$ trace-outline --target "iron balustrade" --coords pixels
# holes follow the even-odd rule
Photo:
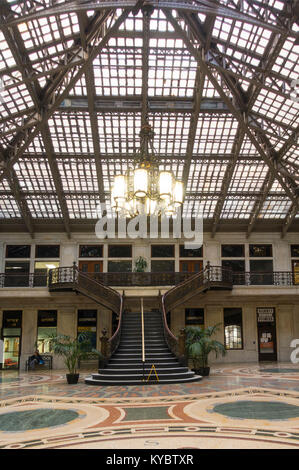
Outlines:
[[[122,287],[137,286],[143,287],[150,286],[175,286],[195,275],[194,273],[177,272],[165,273],[137,272],[125,272],[121,273],[82,273],[86,276],[106,286]],[[75,282],[79,272],[77,268],[69,267],[63,267],[50,270],[49,274],[45,275],[33,273],[17,274],[0,273],[0,288],[11,287],[43,287],[61,282],[62,283],[71,283]],[[258,285],[288,286],[299,285],[295,280],[294,273],[289,271],[275,271],[267,273],[247,272],[232,272],[232,281],[233,285],[253,286]],[[215,277],[220,276],[221,267],[218,267],[218,271],[214,269],[213,276]]]
[[[178,285],[174,287],[164,294],[161,299],[162,315],[165,339],[171,351],[178,357],[178,339],[171,331],[168,326],[167,319],[167,313],[177,305],[184,302],[186,298],[190,298],[198,293],[203,292],[212,287],[225,288],[229,289],[232,288],[232,270],[216,266],[211,266],[209,265],[200,272],[195,274]]]

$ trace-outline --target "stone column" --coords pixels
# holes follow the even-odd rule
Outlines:
[[[277,345],[278,361],[289,362],[291,353],[293,349],[289,347],[292,340],[294,337],[293,311],[293,305],[278,305],[276,312],[277,341]]]
[[[204,267],[206,264],[208,260],[212,266],[220,266],[221,264],[221,251],[219,242],[206,242],[204,245],[204,254],[203,252],[204,258],[203,257],[204,263]]]
[[[58,309],[57,320],[57,334],[67,335],[73,338],[77,337],[76,313],[76,308],[72,307],[61,307]],[[54,355],[53,360],[53,369],[65,369],[64,360],[63,362],[63,357]]]
[[[77,265],[78,254],[77,245],[76,243],[64,243],[61,247],[61,257],[60,266],[63,267],[67,267],[72,266],[74,261],[75,261]]]
[[[205,328],[221,323],[219,330],[213,337],[213,339],[218,341],[224,344],[224,336],[223,315],[223,311],[221,306],[217,305],[209,305],[205,307]],[[215,354],[211,353],[208,358],[209,364],[216,362],[223,362],[225,358],[221,357],[215,358]]]
[[[97,326],[98,324],[97,331],[97,337],[102,336],[102,333],[101,333],[104,328],[107,330],[107,334],[108,338],[110,338],[112,334],[112,314],[111,310],[109,310],[103,307],[98,308]]]
[[[257,329],[256,310],[254,306],[248,306],[246,305],[242,307],[243,332],[243,350],[244,356],[242,360],[249,362],[258,362],[258,338]]]
[[[21,347],[20,366],[20,370],[24,370],[26,362],[29,356],[33,354],[36,348],[37,334],[37,309],[23,309],[22,316],[22,330]]]
[[[4,246],[4,242],[0,241],[0,272],[3,273],[4,273],[5,269],[5,255]]]
[[[173,334],[178,337],[181,329],[185,328],[185,309],[183,308],[176,308],[171,311],[171,325],[170,329]]]

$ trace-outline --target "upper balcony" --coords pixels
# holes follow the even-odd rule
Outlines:
[[[141,272],[105,273],[84,273],[89,277],[105,285],[118,288],[133,287],[170,287],[175,286],[184,281],[196,273],[186,272]],[[264,272],[260,273],[254,272],[236,272],[232,273],[232,284],[235,286],[279,286],[284,287],[299,286],[299,278],[293,272],[287,271],[275,271],[271,272]],[[72,271],[73,267],[63,267],[50,270],[50,276],[32,273],[22,274],[12,274],[0,273],[0,288],[34,288],[47,287],[49,284],[49,277],[54,276],[59,276],[65,279]]]

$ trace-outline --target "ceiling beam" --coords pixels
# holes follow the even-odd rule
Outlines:
[[[64,227],[65,225],[65,230],[69,239],[71,238],[70,220],[69,213],[67,205],[63,191],[63,186],[58,166],[56,160],[53,144],[51,139],[51,135],[48,123],[44,123],[41,129],[41,134],[45,148],[46,156],[48,161],[52,176],[57,196],[63,217]]]
[[[238,122],[241,130],[245,132],[248,137],[263,159],[269,167],[272,174],[276,177],[288,196],[297,207],[298,203],[298,197],[284,179],[281,174],[276,168],[276,164],[268,154],[268,149],[261,146],[253,133],[250,129],[247,122],[248,118],[231,100],[226,94],[221,85],[215,77],[208,65],[202,58],[201,55],[176,20],[169,11],[165,10],[163,11],[168,20],[176,31],[180,34],[189,52],[199,61],[202,68],[205,72],[211,82]],[[191,27],[194,35],[200,40],[199,36],[191,23]],[[235,97],[234,87],[232,87],[231,91]]]
[[[238,125],[236,136],[232,151],[233,156],[227,166],[223,179],[219,198],[216,205],[214,214],[211,235],[213,239],[219,225],[221,214],[229,189],[233,176],[236,164],[238,160],[241,147],[244,139],[245,133]]]
[[[97,116],[95,108],[96,95],[95,92],[95,82],[93,68],[91,63],[87,68],[85,74],[85,81],[87,93],[88,109],[90,119],[93,143],[96,170],[99,193],[100,202],[105,204],[104,180],[102,166],[102,159],[99,141],[100,143],[98,128]],[[88,26],[88,18],[86,14],[81,11],[78,15],[80,28],[81,42],[83,50],[87,53],[88,49],[88,44],[86,40],[86,36],[85,32]]]
[[[6,161],[7,165],[12,166],[25,151],[40,131],[42,125],[47,122],[58,108],[74,86],[86,71],[89,66],[106,44],[129,14],[129,10],[125,10],[115,21],[113,25],[108,29],[104,37],[95,45],[90,45],[90,50],[88,55],[84,54],[84,63],[79,69],[68,76],[60,76],[55,82],[55,87],[50,91],[52,87],[45,87],[44,92],[47,99],[42,103],[43,105],[42,111],[32,129],[26,129],[25,131],[21,131],[14,139],[9,149]],[[0,174],[0,181],[4,178],[3,170]],[[80,46],[80,54],[85,53]],[[97,31],[93,31],[92,38]],[[57,89],[61,86],[61,90]],[[65,80],[67,83],[63,84]]]
[[[99,0],[86,2],[86,0],[74,0],[60,4],[53,4],[47,7],[41,5],[33,4],[33,2],[21,2],[22,14],[14,12],[10,17],[6,18],[7,26],[11,26],[41,18],[74,12],[92,10],[101,11],[107,9],[118,9],[125,8],[135,10],[141,2],[138,0],[118,0],[106,2]],[[284,27],[275,25],[262,19],[259,19],[254,16],[247,13],[241,2],[238,9],[219,4],[208,0],[197,2],[170,0],[172,1],[162,0],[149,0],[145,3],[156,8],[161,8],[169,10],[177,9],[183,11],[228,18],[245,23],[279,32],[284,32]],[[3,7],[0,13],[5,13]],[[0,22],[0,31],[3,26]],[[291,32],[292,35],[296,34]]]
[[[34,225],[32,217],[27,203],[26,196],[22,193],[18,179],[18,178],[14,169],[9,169],[11,170],[5,172],[5,177],[11,189],[13,197],[17,203],[18,207],[26,229],[29,233],[33,240],[35,235],[34,229]]]
[[[294,204],[292,204],[286,217],[283,222],[283,226],[281,236],[283,238],[285,237],[287,233],[290,229],[294,221],[295,221],[296,215],[298,215],[298,208],[295,207]]]

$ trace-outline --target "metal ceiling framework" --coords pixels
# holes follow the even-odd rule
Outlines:
[[[155,130],[155,145],[162,167],[173,170],[186,184],[183,216],[204,216],[205,226],[213,234],[226,228],[246,230],[248,237],[255,230],[281,230],[282,236],[299,227],[298,91],[298,34],[299,0],[262,0],[116,1],[72,1],[48,0],[24,2],[13,0],[1,0],[0,5],[0,172],[0,214],[2,230],[24,227],[32,236],[43,227],[62,228],[70,238],[71,232],[91,224],[97,217],[97,203],[106,202],[108,215],[111,184],[114,175],[125,171],[134,160],[141,124],[148,120]]]

